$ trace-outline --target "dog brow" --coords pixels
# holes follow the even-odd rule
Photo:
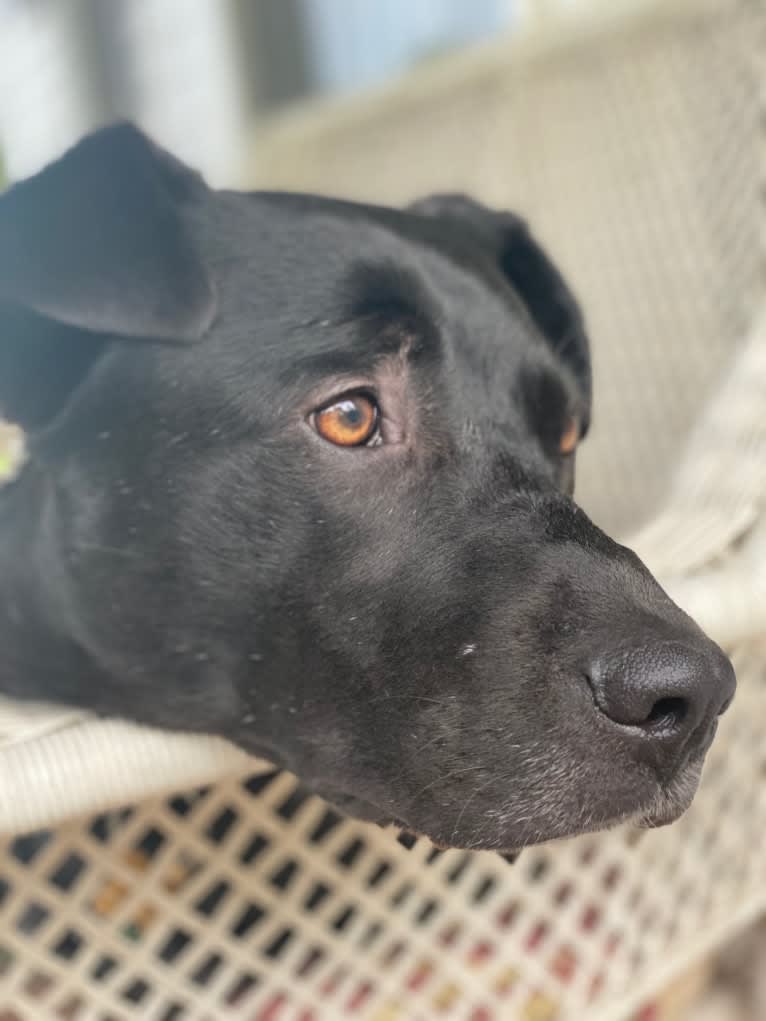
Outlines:
[[[295,327],[300,333],[311,333],[311,348],[307,353],[292,359],[284,374],[285,382],[294,382],[297,374],[351,373],[371,367],[383,357],[402,356],[412,363],[429,362],[439,357],[442,347],[437,306],[428,294],[415,273],[392,262],[359,262],[345,277],[333,297],[337,313],[330,318],[317,317],[305,320]]]
[[[407,356],[412,360],[437,354],[441,347],[438,325],[439,315],[433,301],[415,273],[390,261],[358,264],[347,278],[344,285],[346,314],[348,318],[359,323],[362,331],[361,341],[367,349],[373,345],[380,353],[396,353],[406,346]]]

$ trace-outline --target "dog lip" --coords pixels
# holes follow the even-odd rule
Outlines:
[[[686,812],[690,805],[691,801],[685,804],[680,802],[669,805],[661,810],[653,810],[647,813],[638,815],[635,819],[634,824],[640,829],[646,830],[662,828],[675,822]]]
[[[710,749],[716,736],[718,729],[718,718],[712,721],[709,727],[700,750],[700,756],[704,757]]]
[[[634,824],[642,829],[650,829],[659,828],[675,822],[689,809],[696,795],[700,780],[705,756],[702,752],[689,761],[669,784],[662,784],[655,802],[646,809],[634,816]]]

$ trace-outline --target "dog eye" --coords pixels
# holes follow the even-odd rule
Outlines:
[[[579,439],[580,427],[579,421],[573,415],[567,421],[559,441],[559,453],[565,456],[572,454],[576,448]]]
[[[376,434],[378,429],[379,409],[373,399],[363,394],[353,394],[339,399],[319,410],[314,417],[314,426],[322,438],[336,445],[346,447],[361,446],[370,442]]]

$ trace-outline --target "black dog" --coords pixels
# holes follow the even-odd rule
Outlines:
[[[0,493],[0,692],[27,699],[55,700],[168,728],[220,734],[290,770],[353,815],[397,822],[447,845],[508,849],[633,818],[654,825],[676,818],[690,802],[717,719],[734,694],[730,662],[668,598],[635,556],[606,537],[571,500],[576,443],[589,426],[590,361],[581,315],[560,275],[519,220],[459,197],[432,197],[402,212],[301,195],[218,193],[128,125],[99,132],[0,199],[0,397],[5,417],[27,427],[31,459],[18,480]]]

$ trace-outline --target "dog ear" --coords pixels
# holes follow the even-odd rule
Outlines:
[[[557,268],[531,234],[526,223],[512,213],[494,211],[461,194],[443,194],[420,199],[409,208],[416,213],[450,222],[459,230],[468,235],[483,248],[525,305],[532,319],[561,360],[570,368],[581,387],[588,404],[591,398],[591,373],[588,338],[579,305]]]
[[[55,321],[94,333],[181,342],[196,341],[210,325],[216,308],[213,288],[184,224],[183,211],[206,187],[200,177],[155,146],[133,125],[119,124],[92,134],[38,174],[11,187],[0,198],[0,300]]]

